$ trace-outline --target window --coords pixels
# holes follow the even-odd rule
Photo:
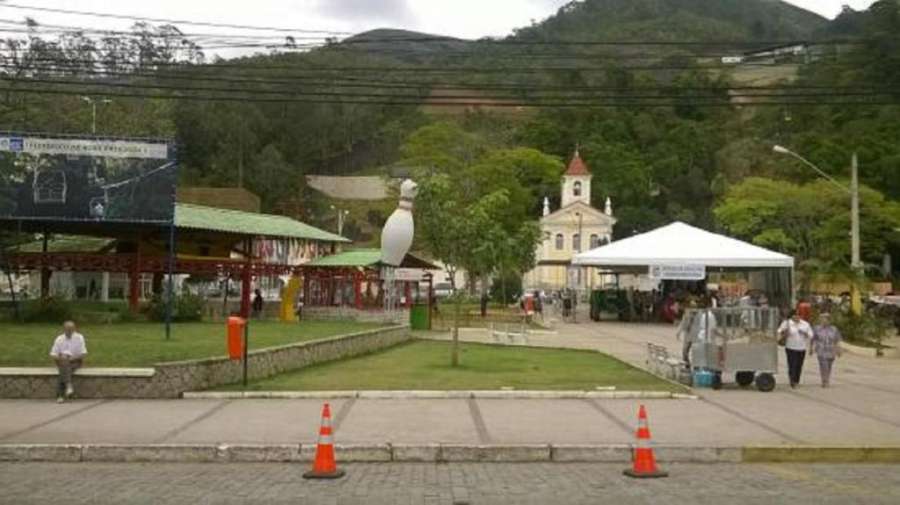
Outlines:
[[[597,234],[592,234],[590,237],[590,248],[593,249],[597,248],[600,244],[599,237]]]
[[[573,195],[576,197],[580,197],[582,194],[582,184],[579,180],[574,183],[573,190]]]
[[[580,234],[575,234],[574,236],[573,234],[572,245],[572,249],[575,251],[580,252],[581,250],[581,238]]]
[[[555,241],[555,245],[557,250],[563,250],[564,248],[564,236],[561,234],[557,234],[556,237]]]

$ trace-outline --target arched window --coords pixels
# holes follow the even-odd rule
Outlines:
[[[582,184],[580,181],[576,181],[573,186],[573,195],[576,197],[580,197],[582,194]]]
[[[563,250],[564,248],[564,236],[561,234],[557,234],[555,240],[555,246],[557,250]]]
[[[596,234],[592,234],[590,237],[590,249],[594,249],[600,246],[599,236]]]
[[[581,252],[581,235],[579,234],[574,234],[572,240],[572,249],[577,252]]]

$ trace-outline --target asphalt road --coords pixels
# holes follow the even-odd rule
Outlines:
[[[668,479],[636,481],[621,476],[622,465],[605,464],[364,464],[344,465],[348,476],[336,481],[306,481],[300,477],[306,465],[288,464],[156,464],[63,464],[31,463],[23,464],[0,464],[0,504],[150,504],[159,505],[182,504],[421,504],[431,505],[534,504],[585,504],[614,503],[618,505],[643,504],[759,504],[788,503],[792,505],[900,504],[900,466],[878,465],[676,465],[667,468],[672,474]]]

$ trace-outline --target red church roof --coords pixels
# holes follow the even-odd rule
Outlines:
[[[584,176],[591,175],[591,173],[587,166],[580,156],[579,152],[576,150],[574,155],[568,166],[568,167],[564,175],[571,176]]]

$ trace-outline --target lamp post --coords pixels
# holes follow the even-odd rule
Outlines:
[[[98,100],[92,97],[88,96],[82,96],[81,99],[86,102],[91,104],[92,108],[92,134],[96,135],[97,104]],[[109,99],[100,99],[99,102],[103,104],[108,104],[113,101]]]
[[[823,177],[843,191],[849,193],[851,197],[851,267],[855,275],[859,276],[863,266],[861,261],[859,195],[858,164],[858,155],[853,152],[851,163],[851,183],[849,188],[823,171],[816,165],[794,152],[780,145],[775,145],[772,150],[776,153],[792,156],[811,168]],[[854,314],[860,315],[862,311],[859,289],[854,282],[851,287],[851,307]]]
[[[350,212],[349,210],[341,209],[336,208],[334,205],[330,205],[330,209],[337,212],[337,234],[342,235],[344,225],[346,216],[348,216]]]

